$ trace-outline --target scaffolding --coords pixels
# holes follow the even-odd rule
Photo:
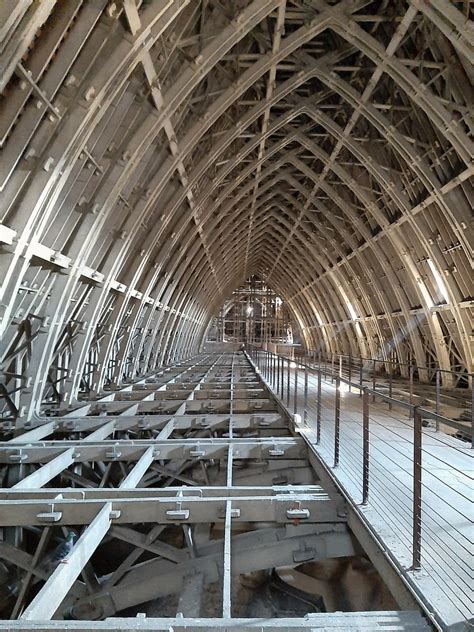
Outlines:
[[[293,340],[293,329],[290,311],[281,297],[277,295],[273,289],[258,277],[254,275],[248,278],[245,283],[234,291],[231,298],[227,300],[213,320],[209,329],[208,340],[219,342],[233,342],[269,345],[291,344]]]

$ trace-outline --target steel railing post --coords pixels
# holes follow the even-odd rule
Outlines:
[[[389,395],[390,399],[392,397],[393,387],[393,379],[392,366],[392,362],[390,361],[388,362],[389,372]],[[392,404],[393,403],[389,402],[389,410],[392,410]]]
[[[349,382],[348,389],[350,393],[351,391],[351,386],[352,372],[351,353],[349,353],[348,366],[348,378]]]
[[[340,435],[340,400],[341,396],[340,385],[340,377],[336,375],[335,408],[335,423],[334,446],[334,468],[339,464]]]
[[[372,382],[373,394],[372,401],[375,402],[375,398],[376,380],[376,361],[374,358],[373,363],[373,371]]]
[[[282,378],[282,368],[283,362],[282,364],[281,356],[278,356],[278,392],[280,393],[280,397],[283,397]]]
[[[317,413],[316,417],[317,425],[317,436],[316,440],[318,444],[320,443],[321,433],[321,410],[322,402],[321,404],[322,388],[322,381],[321,368],[318,369],[317,392],[317,403],[316,401]]]
[[[286,405],[289,406],[290,404],[290,360],[288,357],[287,362],[287,390]]]
[[[285,358],[281,357],[281,363],[280,382],[280,396],[283,402],[284,392],[284,359]]]
[[[473,448],[474,446],[474,377],[471,373],[471,448]]]
[[[293,410],[295,415],[297,412],[298,407],[297,404],[297,400],[298,380],[298,365],[296,362],[294,377],[294,408]]]
[[[414,406],[414,428],[413,451],[413,547],[412,568],[417,569],[421,568],[421,505],[422,483],[422,418],[418,407]]]
[[[370,400],[368,390],[364,387],[363,394],[363,403],[362,401],[363,409],[363,471],[362,504],[365,505],[368,503],[369,487],[369,402]]]
[[[283,392],[282,383],[283,385],[282,377],[282,373],[283,363],[281,359],[281,356],[278,356],[278,387],[280,391],[280,397],[283,397]]]
[[[413,407],[414,391],[414,370],[416,368],[412,365],[410,365],[409,370],[409,402]],[[411,417],[413,409],[410,409],[410,417]]]
[[[307,423],[308,413],[308,371],[307,367],[305,367],[304,372],[304,406],[303,419],[305,425]]]
[[[277,396],[280,389],[280,356],[277,355],[275,358],[275,377],[276,383],[275,388]]]
[[[436,376],[435,374],[436,381],[435,412],[440,415],[440,401],[441,391],[440,393],[441,387],[441,373],[439,369],[436,369]],[[439,429],[439,423],[437,419],[436,421],[436,431],[440,430]]]

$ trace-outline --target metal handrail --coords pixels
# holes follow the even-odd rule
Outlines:
[[[331,360],[334,358],[339,358],[351,360],[359,360],[362,364],[363,362],[370,363],[378,363],[391,365],[392,367],[401,366],[414,369],[420,371],[448,373],[469,379],[474,378],[474,373],[462,370],[444,369],[437,366],[424,366],[415,364],[408,362],[402,362],[398,360],[358,356],[350,354],[333,353],[329,354],[324,354],[315,350],[308,350],[308,354],[313,353],[326,360]]]
[[[469,433],[469,429],[453,420],[413,404],[386,395],[376,390],[350,380],[336,374],[335,381],[334,424],[334,469],[339,465],[341,408],[341,399],[340,384],[344,383],[360,391],[362,399],[362,505],[369,503],[370,485],[370,461],[369,456],[370,440],[369,436],[370,418],[370,398],[378,397],[390,406],[395,405],[410,411],[413,420],[412,459],[413,466],[412,535],[412,569],[420,569],[422,564],[422,486],[423,418],[429,418],[437,421],[437,430],[440,423]],[[287,366],[286,375],[286,408],[289,409],[291,399],[290,395],[291,379],[290,364],[296,362],[293,375],[294,387],[294,404],[295,424],[298,410],[298,378],[300,369],[304,369],[303,396],[303,421],[307,424],[308,408],[308,374],[313,371],[317,376],[316,419],[316,446],[321,442],[321,384],[323,380],[321,367],[315,368],[305,363],[265,350],[252,346],[249,357],[260,370],[269,387],[275,389],[277,398],[281,393],[282,405],[285,394],[285,362]],[[474,438],[473,426],[470,427],[471,445]]]
[[[338,365],[338,374],[342,377],[343,367],[348,374],[350,379],[354,371],[360,372],[360,382],[362,382],[362,374],[368,362],[372,364],[372,375],[373,389],[375,389],[377,376],[381,374],[386,376],[388,380],[389,396],[391,396],[395,378],[398,374],[402,378],[408,379],[408,384],[410,392],[410,403],[414,405],[413,399],[415,382],[434,386],[434,397],[435,414],[441,416],[440,412],[443,395],[446,396],[446,388],[451,388],[442,385],[442,374],[450,374],[457,382],[463,381],[467,387],[465,392],[467,397],[470,390],[471,412],[471,425],[474,429],[474,374],[464,371],[456,371],[444,369],[437,367],[424,367],[408,363],[399,362],[393,359],[389,360],[372,358],[366,358],[349,354],[324,353],[320,350],[310,350],[306,352],[294,349],[294,360],[307,357],[314,363],[324,367],[324,374],[329,373],[331,368],[333,381],[336,374],[335,365]],[[461,424],[454,426],[452,422],[446,424],[462,432],[466,432],[466,427]],[[423,371],[428,372],[428,380],[421,380],[419,374]],[[383,372],[377,370],[377,363],[382,364],[384,368]],[[403,367],[408,370],[408,375],[403,375]],[[434,417],[437,425],[441,419]],[[418,373],[418,379],[415,380],[415,373]],[[432,380],[434,376],[434,385]]]
[[[434,420],[437,424],[441,423],[454,429],[471,435],[471,442],[474,442],[474,428],[472,424],[470,428],[462,423],[412,403],[401,400],[384,394],[376,389],[364,386],[359,382],[355,382],[336,373],[330,374],[327,368],[326,373],[331,375],[332,379],[338,379],[352,388],[360,390],[367,390],[370,395],[378,397],[387,403],[392,404],[414,411],[415,407],[419,409],[422,417]],[[306,368],[311,371],[322,371],[322,369],[313,367],[303,362],[297,361],[301,367]],[[267,351],[261,350],[267,353],[277,356],[289,361],[296,361],[285,356]]]

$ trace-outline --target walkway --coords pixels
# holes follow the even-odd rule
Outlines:
[[[413,442],[413,422],[404,410],[388,410],[388,404],[380,402],[370,403],[370,464],[369,503],[362,506],[362,400],[358,392],[349,392],[345,384],[341,384],[341,408],[339,464],[334,468],[335,424],[335,385],[323,380],[321,402],[321,437],[318,445],[316,428],[317,410],[317,377],[310,373],[308,383],[307,423],[300,431],[333,475],[344,492],[354,503],[411,586],[443,629],[464,630],[472,629],[467,621],[473,617],[473,575],[472,478],[473,470],[472,451],[468,445],[452,437],[428,427],[423,428],[422,479],[422,549],[421,570],[412,570]],[[290,403],[286,405],[287,382],[285,374],[284,406],[292,415],[294,411],[295,368],[290,370]],[[298,371],[297,411],[303,418],[304,400],[304,378],[302,370]]]

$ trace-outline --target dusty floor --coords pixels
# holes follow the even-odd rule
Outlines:
[[[237,617],[270,617],[274,618],[291,616],[302,617],[309,612],[315,612],[324,611],[322,600],[310,595],[306,595],[300,591],[296,591],[285,585],[273,575],[269,575],[262,585],[255,587],[244,586],[238,578],[234,578],[232,593],[232,616]],[[135,616],[137,612],[146,613],[147,617],[176,617],[178,606],[178,595],[171,595],[147,603],[135,608],[120,612],[117,616]],[[204,617],[222,617],[222,585],[219,581],[207,585],[200,615]]]

